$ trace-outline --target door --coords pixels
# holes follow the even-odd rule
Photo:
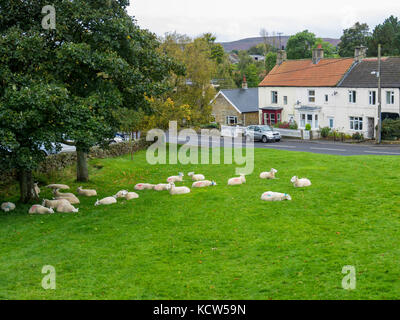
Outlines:
[[[369,139],[373,139],[374,138],[375,128],[375,119],[373,118],[368,118],[368,137]]]

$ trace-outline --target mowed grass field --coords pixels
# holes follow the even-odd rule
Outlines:
[[[193,171],[204,174],[218,183],[216,187],[194,190],[189,195],[171,196],[168,192],[138,191],[140,198],[129,202],[120,199],[115,206],[94,207],[95,198],[81,198],[79,214],[27,215],[29,207],[20,205],[11,213],[0,213],[0,299],[295,299],[399,299],[400,293],[400,157],[365,156],[345,157],[260,149],[255,149],[255,172],[247,177],[247,184],[240,186],[227,186],[228,178],[235,176],[235,165],[148,165],[145,151],[136,154],[133,161],[128,157],[90,161],[91,182],[83,186],[98,189],[99,198],[110,196],[122,189],[132,190],[138,182],[163,183],[168,176]],[[342,268],[348,265],[355,266],[357,273],[357,289],[352,291],[342,289]],[[56,268],[56,290],[44,290],[40,284],[44,275],[40,272],[45,264]],[[286,192],[292,196],[293,201],[271,203],[260,201],[261,194],[267,191]],[[75,182],[72,168],[44,182],[68,183],[74,190],[80,185]],[[312,187],[305,189],[294,189],[289,179],[295,175],[312,179]],[[277,181],[260,180],[259,173],[272,167],[279,169]],[[1,193],[0,200],[18,200],[17,186]],[[190,186],[192,182],[185,175],[185,182],[176,184]],[[50,191],[43,188],[41,196],[50,197]]]

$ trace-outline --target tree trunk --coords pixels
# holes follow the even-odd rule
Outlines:
[[[38,200],[37,195],[33,191],[33,187],[32,172],[28,170],[21,169],[19,172],[20,197],[20,199],[21,203],[27,203],[32,202]]]
[[[77,150],[77,181],[80,182],[85,182],[89,181],[88,169],[87,162],[87,153],[83,151],[79,150]]]

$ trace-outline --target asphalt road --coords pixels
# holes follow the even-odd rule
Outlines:
[[[257,148],[272,149],[312,153],[338,155],[344,156],[365,155],[385,155],[400,156],[400,146],[394,145],[383,145],[379,146],[371,144],[354,144],[334,142],[312,141],[296,140],[288,139],[284,139],[280,142],[274,143],[269,143],[255,142],[253,147]],[[187,143],[191,145],[207,145],[208,142],[211,148],[211,144],[209,139],[203,137],[203,141],[196,141],[196,139],[189,141],[191,139],[178,139],[178,143],[181,144]],[[224,141],[222,137],[220,140],[220,146],[223,147],[227,142],[227,146],[241,146],[245,147],[244,140],[241,143],[236,141]],[[171,141],[167,136],[167,141],[173,143],[177,141],[175,137],[171,137]]]

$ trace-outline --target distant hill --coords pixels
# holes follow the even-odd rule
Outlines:
[[[256,37],[252,38],[248,38],[230,42],[219,42],[224,47],[225,51],[229,52],[233,50],[247,50],[254,46],[264,42],[263,37]],[[275,47],[279,47],[279,36],[274,37],[270,36],[272,37],[268,37],[268,43],[275,46]],[[328,38],[321,38],[325,41],[330,43],[336,47],[340,43],[340,39]],[[289,36],[281,36],[281,46],[287,47],[286,46]]]

